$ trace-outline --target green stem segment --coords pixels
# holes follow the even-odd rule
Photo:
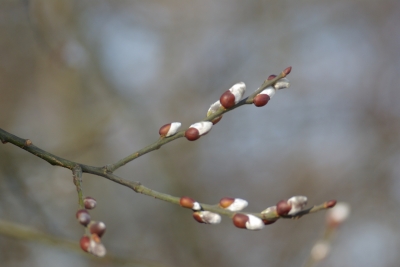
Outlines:
[[[77,165],[72,169],[73,177],[73,181],[76,187],[78,195],[78,201],[80,208],[80,209],[84,209],[83,195],[82,190],[82,168],[78,165]]]

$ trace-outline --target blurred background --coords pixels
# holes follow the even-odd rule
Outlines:
[[[249,201],[248,211],[258,212],[292,195],[306,195],[311,205],[334,199],[348,203],[352,210],[349,220],[337,232],[329,257],[317,266],[400,266],[400,233],[399,229],[400,203],[400,31],[400,2],[395,0],[246,1],[104,0],[91,1],[1,0],[0,8],[0,127],[20,137],[31,139],[36,146],[62,157],[85,164],[100,166],[114,162],[157,140],[159,127],[173,121],[181,121],[184,128],[204,118],[208,108],[234,83],[244,81],[250,94],[271,74],[275,74],[292,65],[291,88],[278,92],[266,107],[258,108],[248,105],[227,113],[208,135],[195,142],[179,139],[122,167],[115,174],[159,191],[176,196],[188,195],[201,202],[212,204],[227,196],[244,198]],[[295,220],[280,220],[261,231],[252,232],[235,228],[227,216],[218,226],[201,225],[193,220],[191,212],[178,206],[145,196],[100,177],[84,174],[83,194],[96,198],[99,206],[91,213],[93,219],[105,222],[108,230],[102,239],[110,255],[138,262],[130,264],[112,260],[94,261],[94,257],[57,246],[0,235],[0,261],[2,266],[230,266],[302,266],[325,227],[325,211]],[[0,145],[0,219],[18,224],[78,243],[84,229],[76,222],[77,196],[70,170],[56,167],[10,144]]]

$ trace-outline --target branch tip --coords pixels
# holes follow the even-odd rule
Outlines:
[[[290,73],[292,69],[292,67],[290,66],[286,68],[285,68],[282,73],[283,73],[284,76],[287,76],[289,73],[290,75]]]
[[[337,201],[335,200],[331,200],[324,203],[325,208],[332,208],[336,205]]]

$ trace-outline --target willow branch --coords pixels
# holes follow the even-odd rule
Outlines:
[[[136,192],[171,203],[179,205],[180,201],[180,197],[178,197],[163,193],[153,190],[143,185],[139,182],[131,181],[120,177],[114,174],[107,172],[101,167],[95,167],[68,160],[54,155],[39,148],[34,145],[31,140],[18,137],[1,129],[0,130],[0,140],[4,143],[10,143],[19,147],[48,162],[53,165],[62,167],[73,170],[79,170],[79,166],[83,173],[88,173],[103,177],[109,180],[129,188]],[[200,203],[203,209],[209,211],[221,214],[231,218],[237,213],[221,208],[218,204],[212,205],[204,203]],[[328,208],[326,202],[322,204],[300,212],[297,214],[290,216],[282,216],[282,218],[298,218],[304,215],[322,210]],[[246,212],[246,214],[251,214],[263,219],[273,220],[280,217],[275,213],[264,213]]]
[[[143,148],[120,160],[115,163],[104,166],[104,169],[108,172],[113,172],[117,169],[132,161],[141,156],[159,148],[164,145],[179,138],[184,137],[185,130],[183,130],[170,137],[162,138],[150,145]],[[211,121],[225,113],[226,113],[243,105],[248,104],[253,104],[253,100],[255,96],[261,92],[266,88],[274,84],[279,80],[287,76],[291,71],[291,67],[288,67],[277,76],[273,79],[269,80],[265,80],[261,86],[253,93],[249,96],[243,99],[236,104],[232,107],[228,109],[222,108],[216,112],[204,118],[202,121]]]
[[[81,177],[82,173],[88,173],[103,177],[109,180],[127,187],[139,193],[159,199],[168,202],[180,205],[180,198],[153,190],[144,186],[139,182],[130,181],[113,174],[113,171],[135,159],[185,135],[185,130],[179,132],[169,137],[160,137],[158,141],[120,160],[113,164],[109,164],[103,167],[99,167],[91,166],[65,159],[50,153],[34,145],[31,140],[18,137],[0,128],[0,139],[3,144],[10,143],[23,149],[55,166],[58,166],[72,170],[75,184],[77,188],[79,199],[79,203],[82,208],[83,204],[82,202]],[[222,107],[214,113],[203,119],[203,121],[211,121],[225,113],[246,104],[252,104],[254,97],[268,87],[274,84],[279,80],[285,77],[290,71],[290,67],[283,71],[277,76],[270,80],[265,80],[261,86],[256,91],[246,98],[243,99],[229,109]],[[279,218],[299,218],[304,215],[316,212],[331,207],[326,202],[324,203],[302,211],[294,215],[278,216],[276,212],[260,213],[245,213],[250,214],[266,220],[275,220]],[[218,213],[232,218],[236,213],[220,207],[218,204],[214,205],[210,205],[205,203],[201,203],[202,210]]]

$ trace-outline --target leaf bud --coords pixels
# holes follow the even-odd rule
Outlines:
[[[79,210],[78,210],[76,214],[76,218],[78,219],[79,223],[85,226],[87,226],[91,220],[90,214],[89,214],[87,210],[83,209]]]
[[[202,121],[191,125],[185,132],[185,136],[189,141],[193,141],[198,139],[201,136],[206,134],[211,130],[213,123],[208,121]]]
[[[325,203],[325,208],[332,208],[336,205],[337,201],[335,200],[331,200],[326,202]]]
[[[89,252],[90,242],[90,238],[87,236],[83,236],[80,240],[80,246],[83,251],[88,252]]]
[[[160,136],[167,137],[174,135],[178,130],[180,128],[181,124],[180,122],[171,122],[173,123],[166,124],[162,126],[159,130],[159,132]]]
[[[95,199],[91,197],[85,197],[83,200],[83,202],[86,210],[87,209],[94,209],[96,207],[97,203]]]
[[[289,211],[288,215],[292,215],[304,209],[307,204],[307,197],[305,196],[293,196],[287,200],[287,202],[291,207],[290,211]]]
[[[221,221],[221,217],[219,214],[208,211],[197,211],[193,213],[193,218],[200,223],[211,224],[219,224]]]
[[[251,230],[259,230],[264,228],[264,224],[262,220],[254,215],[238,213],[234,215],[232,219],[234,224],[236,227]]]
[[[207,117],[213,114],[219,110],[221,106],[221,104],[219,100],[217,101],[211,105],[207,112]],[[211,121],[213,124],[214,125],[220,121],[222,117],[222,115],[217,117]]]
[[[288,200],[280,200],[276,205],[276,210],[278,215],[281,216],[287,215],[290,211],[291,209],[291,205],[286,201]]]
[[[243,82],[239,82],[234,85],[228,90],[223,93],[220,98],[220,103],[223,107],[227,109],[232,107],[239,102],[243,95],[246,89],[246,87],[244,83]]]
[[[290,66],[288,67],[283,70],[283,73],[286,77],[286,75],[290,74],[292,67]]]
[[[277,213],[277,208],[276,206],[272,206],[262,211],[261,212],[261,213],[263,217],[262,219],[265,225],[271,224],[277,221],[278,219],[279,218],[274,218],[272,219],[268,218],[264,218],[268,216],[269,218],[272,214],[272,216],[280,216]]]
[[[102,222],[92,222],[88,225],[91,234],[96,234],[100,237],[102,237],[106,230],[106,225]]]
[[[236,198],[225,197],[220,200],[219,205],[223,208],[232,211],[238,211],[242,210],[248,206],[248,202],[244,199]]]
[[[202,209],[201,205],[193,199],[189,197],[185,196],[180,198],[180,204],[182,207],[191,209],[197,211]]]
[[[253,102],[255,106],[260,107],[264,106],[265,105],[269,102],[270,98],[271,97],[267,94],[261,94],[261,93],[257,95],[253,98]]]
[[[100,257],[102,257],[106,255],[106,250],[99,237],[97,234],[92,234],[90,241],[89,252],[94,255]]]

